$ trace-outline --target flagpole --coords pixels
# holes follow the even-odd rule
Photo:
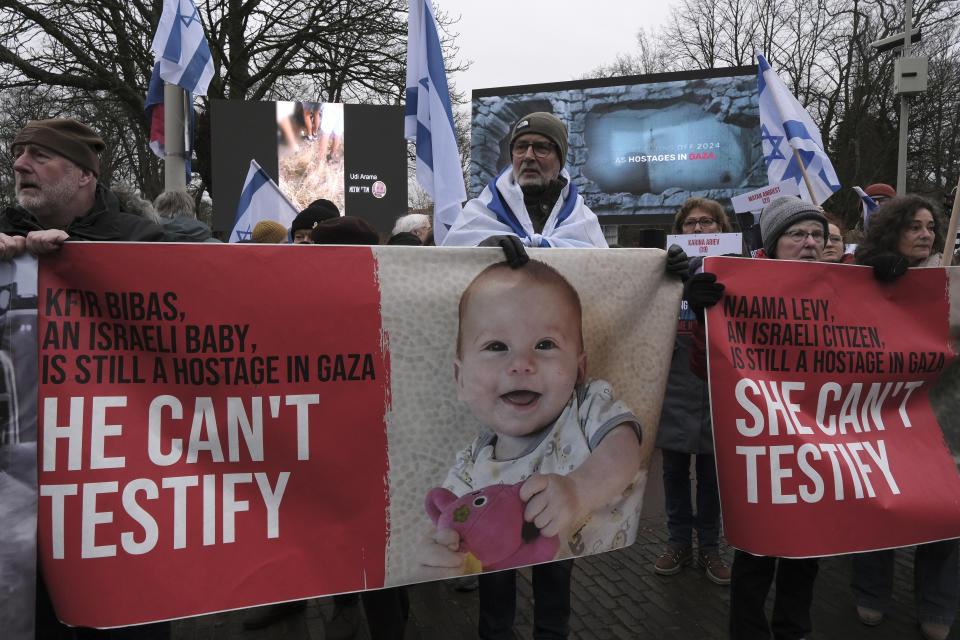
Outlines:
[[[898,148],[897,181],[896,190],[898,195],[906,195],[906,173],[908,138],[909,110],[909,97],[907,93],[900,93],[900,114]],[[910,55],[913,4],[912,0],[906,0],[904,4],[904,26],[905,30],[902,53],[902,59],[907,59]]]
[[[186,189],[185,165],[185,126],[184,89],[174,84],[164,83],[164,139],[166,155],[164,163],[165,167],[165,190],[169,191]]]
[[[798,150],[791,145],[792,150],[799,167],[813,205],[819,207],[820,205],[814,193],[813,187],[808,176],[805,168],[801,160]]]
[[[956,235],[958,224],[960,221],[960,178],[958,182],[957,192],[954,199],[951,215],[947,229],[945,248],[943,259],[943,266],[950,266],[952,262],[956,240]]]

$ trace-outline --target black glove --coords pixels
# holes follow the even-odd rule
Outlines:
[[[885,282],[890,282],[895,280],[907,272],[909,265],[908,261],[902,256],[898,254],[884,254],[873,257],[864,263],[872,267],[875,279]]]
[[[478,246],[483,247],[501,247],[505,255],[505,260],[510,267],[514,269],[521,267],[529,261],[529,257],[525,250],[524,246],[520,240],[516,235],[507,234],[503,235],[496,235],[490,236],[483,240]]]
[[[698,321],[703,323],[705,318],[704,313],[705,308],[712,307],[723,298],[724,285],[718,282],[715,273],[703,272],[693,276],[685,283],[683,295]]]
[[[666,267],[665,268],[666,273],[679,277],[682,282],[686,282],[689,276],[689,258],[680,246],[674,244],[669,247],[667,251]]]

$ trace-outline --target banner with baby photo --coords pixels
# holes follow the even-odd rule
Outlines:
[[[631,544],[635,538],[681,295],[680,282],[665,275],[663,250],[530,250],[531,258],[547,264],[479,273],[504,257],[500,249],[67,243],[59,253],[41,258],[37,285],[39,409],[38,555],[58,618],[70,625],[113,627],[400,584],[605,551]],[[570,508],[565,495],[575,495],[583,508]]]
[[[812,557],[913,545],[960,536],[960,412],[960,368],[955,352],[960,330],[960,268],[912,269],[893,283],[878,283],[869,267],[733,258],[706,258],[705,265],[725,286],[723,299],[707,312],[709,372],[714,434],[725,535],[730,545],[761,556]]]

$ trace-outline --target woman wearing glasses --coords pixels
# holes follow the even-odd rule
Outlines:
[[[675,217],[673,228],[673,234],[701,234],[728,233],[732,231],[731,225],[725,212],[719,202],[703,198],[688,198]]]
[[[824,250],[821,255],[821,262],[849,264],[854,263],[854,257],[852,253],[846,253],[846,246],[845,242],[846,230],[841,220],[835,215],[831,213],[823,212],[828,221],[828,233]]]
[[[679,573],[685,565],[694,562],[705,571],[707,578],[717,584],[726,585],[730,583],[730,570],[719,552],[720,509],[711,425],[709,398],[705,382],[691,372],[689,363],[690,333],[694,325],[694,315],[683,303],[655,446],[662,450],[663,476],[668,534],[667,546],[655,562],[654,569],[657,574],[667,576]],[[673,227],[674,234],[699,234],[729,232],[731,227],[726,213],[717,201],[701,198],[688,198],[676,216]],[[691,492],[691,456],[695,457],[696,479],[695,513]],[[697,535],[697,553],[695,557],[692,544],[694,529]]]

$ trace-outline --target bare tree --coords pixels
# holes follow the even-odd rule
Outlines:
[[[719,12],[719,5],[725,0],[681,0],[680,4],[671,9],[669,19],[664,31],[666,41],[670,43],[674,53],[675,63],[679,68],[694,69],[705,69],[717,67],[721,61],[720,49],[724,46],[720,31],[721,27]]]
[[[206,98],[202,99],[197,146],[209,146],[206,102],[212,98],[255,100],[309,96],[328,101],[399,104],[404,98],[407,1],[403,0],[200,0],[197,4],[216,70]],[[149,198],[161,189],[161,164],[148,154],[148,124],[143,113],[145,95],[154,58],[149,49],[162,10],[162,0],[1,0],[0,5],[0,89],[38,90],[42,87],[56,88],[64,101],[58,115],[82,115],[109,139],[115,168],[124,167]],[[209,182],[209,152],[198,151],[195,169],[201,176],[200,192]],[[30,94],[6,92],[4,100],[19,100]]]
[[[635,52],[618,54],[613,63],[598,66],[583,76],[585,78],[597,78],[649,74],[666,72],[671,70],[671,59],[670,48],[661,35],[641,27],[636,36],[637,48]]]
[[[900,104],[892,85],[894,53],[878,53],[868,43],[903,31],[903,0],[683,0],[671,10],[669,22],[657,33],[639,32],[643,42],[655,41],[672,56],[667,66],[673,71],[748,64],[754,60],[753,48],[760,50],[817,123],[843,186],[895,180]],[[956,142],[960,133],[960,34],[960,0],[916,0],[913,25],[922,29],[923,40],[913,55],[930,55],[930,78],[927,92],[912,99],[910,160],[908,164],[908,188],[941,194],[955,184],[960,168],[960,147]],[[605,71],[651,72],[636,62],[645,53],[641,45],[635,52],[620,54],[611,65],[599,67],[591,77]],[[829,199],[827,206],[852,222],[857,218],[857,197],[845,188]]]

